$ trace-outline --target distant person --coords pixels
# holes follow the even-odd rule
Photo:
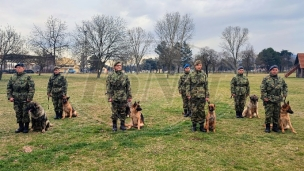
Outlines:
[[[65,78],[65,77],[60,74],[60,67],[56,66],[55,66],[52,74],[49,79],[47,89],[47,95],[48,97],[52,97],[53,106],[54,106],[55,115],[54,119],[58,119],[62,118],[63,107],[62,100],[63,96],[66,96],[67,94],[67,90],[68,84]]]
[[[112,109],[112,115],[111,117],[113,126],[112,129],[115,133],[117,130],[117,121],[119,118],[120,122],[120,129],[124,131],[125,129],[126,131],[125,122],[127,112],[126,110],[127,104],[129,101],[130,103],[132,99],[130,82],[127,75],[122,72],[122,63],[117,61],[114,65],[114,72],[108,75],[106,82],[107,92],[108,98],[108,102],[111,102],[112,106],[111,111]]]
[[[266,133],[270,133],[270,124],[273,123],[272,131],[277,132],[278,132],[278,125],[282,100],[287,97],[288,89],[287,85],[284,80],[284,79],[278,76],[278,71],[279,73],[278,66],[274,65],[269,68],[269,75],[264,78],[263,79],[260,87],[261,93],[261,98],[263,101],[263,103],[265,111],[265,124],[266,126],[265,131]]]
[[[230,83],[231,91],[231,97],[235,98],[234,99],[236,115],[236,118],[243,118],[242,113],[242,112],[244,109],[246,101],[246,98],[249,96],[250,92],[250,88],[249,81],[247,77],[243,75],[244,71],[244,69],[241,65],[239,68],[238,66],[237,75],[234,77],[233,77]]]
[[[34,96],[35,90],[35,84],[31,77],[24,72],[24,66],[22,63],[18,63],[15,67],[16,73],[13,74],[9,81],[7,85],[7,97],[9,101],[14,103],[14,108],[16,115],[18,125],[19,123],[19,128],[14,132],[17,133],[21,133],[19,132],[27,133],[29,132],[29,128],[30,118],[28,111],[26,111],[27,104],[32,101]]]
[[[184,68],[184,74],[180,76],[180,78],[178,82],[178,86],[179,94],[181,94],[182,99],[183,103],[183,113],[184,117],[187,117],[191,115],[190,105],[190,101],[186,95],[186,81],[189,75],[190,71],[190,66],[189,64],[185,64],[183,68]]]
[[[209,101],[209,97],[208,82],[207,76],[203,70],[202,72],[202,63],[200,60],[196,60],[194,64],[195,68],[195,70],[189,74],[189,76],[186,82],[186,94],[190,102],[192,115],[191,113],[192,129],[192,131],[197,131],[197,123],[199,123],[200,127],[199,126],[200,131],[205,132],[207,131],[204,129],[205,115],[205,107],[206,101]]]

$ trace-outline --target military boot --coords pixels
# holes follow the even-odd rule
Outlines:
[[[198,125],[196,123],[192,123],[192,130],[193,132],[197,131],[196,125]]]
[[[206,132],[205,128],[204,127],[204,122],[203,122],[201,123],[200,124],[200,128],[199,128],[201,132]]]
[[[24,123],[20,122],[18,123],[19,125],[19,127],[16,131],[15,129],[15,133],[18,133],[23,132],[24,128]]]
[[[57,112],[56,110],[56,117],[55,115],[54,119],[60,119],[59,114],[58,110]]]
[[[126,130],[125,123],[125,122],[126,121],[122,120],[121,119],[120,130],[124,130],[122,131]]]
[[[23,125],[25,125],[24,128],[23,133],[28,133],[29,131],[29,122],[27,122]]]
[[[278,125],[273,123],[272,131],[277,132],[279,132],[278,127]]]
[[[113,127],[112,128],[113,132],[116,132],[117,130],[117,120],[112,120]]]
[[[184,109],[184,114],[183,112],[184,116],[184,117],[188,117],[189,115],[188,114],[188,110],[186,109]]]
[[[238,112],[239,118],[245,118],[242,116],[242,112]]]
[[[58,114],[58,118],[61,119],[62,117],[63,111],[59,111]]]
[[[266,126],[265,131],[266,133],[270,133],[270,123],[267,123]]]
[[[236,114],[236,118],[239,118],[239,115],[237,111]]]

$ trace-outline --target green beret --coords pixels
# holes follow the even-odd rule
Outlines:
[[[196,60],[194,64],[195,66],[199,64],[202,64],[201,60]]]

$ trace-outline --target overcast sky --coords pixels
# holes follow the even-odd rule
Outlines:
[[[75,25],[80,24],[85,20],[89,20],[95,15],[105,15],[122,17],[127,23],[128,28],[141,27],[147,31],[154,33],[156,21],[162,19],[166,13],[179,12],[181,15],[188,14],[193,18],[195,26],[194,34],[192,39],[189,43],[194,46],[194,52],[198,51],[198,48],[207,46],[217,51],[221,51],[219,45],[222,41],[221,34],[227,26],[238,26],[249,29],[249,43],[254,47],[256,54],[265,49],[271,46],[275,51],[288,50],[294,54],[304,52],[304,13],[303,15],[304,4],[304,0],[0,0],[0,27],[3,28],[8,25],[13,26],[15,30],[25,37],[29,35],[35,24],[43,29],[48,18],[52,16],[66,22],[68,26],[69,32],[75,30]]]

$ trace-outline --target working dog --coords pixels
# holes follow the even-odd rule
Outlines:
[[[70,117],[68,118],[77,117],[78,115],[78,114],[76,110],[74,110],[74,109],[71,104],[70,104],[68,100],[69,100],[70,97],[63,96],[62,101],[63,106],[62,119],[65,119],[65,117]]]
[[[215,104],[213,104],[209,102],[208,103],[208,112],[206,117],[206,121],[205,128],[206,132],[209,132],[209,130],[213,130],[211,131],[215,132],[216,122]]]
[[[290,105],[289,104],[289,100],[286,104],[285,100],[282,106],[281,105],[280,114],[279,125],[282,132],[283,133],[286,131],[284,130],[290,128],[292,132],[296,134],[296,132],[292,126],[290,118],[289,113],[292,114],[293,114],[293,112]]]
[[[41,105],[36,102],[32,102],[34,101],[28,103],[26,109],[29,113],[31,118],[32,125],[31,129],[34,131],[41,131],[43,133],[48,130],[49,127],[52,126],[49,121],[46,115],[45,111]]]
[[[141,111],[142,111],[142,109],[139,103],[141,102],[138,101],[137,103],[136,100],[132,106],[131,104],[130,111],[130,116],[131,120],[130,124],[126,124],[124,125],[128,128],[126,129],[130,129],[131,127],[136,128],[139,130],[144,126],[144,117]]]
[[[250,97],[250,101],[243,111],[242,114],[242,116],[250,118],[255,117],[260,118],[258,114],[258,96],[254,95],[251,95]]]

